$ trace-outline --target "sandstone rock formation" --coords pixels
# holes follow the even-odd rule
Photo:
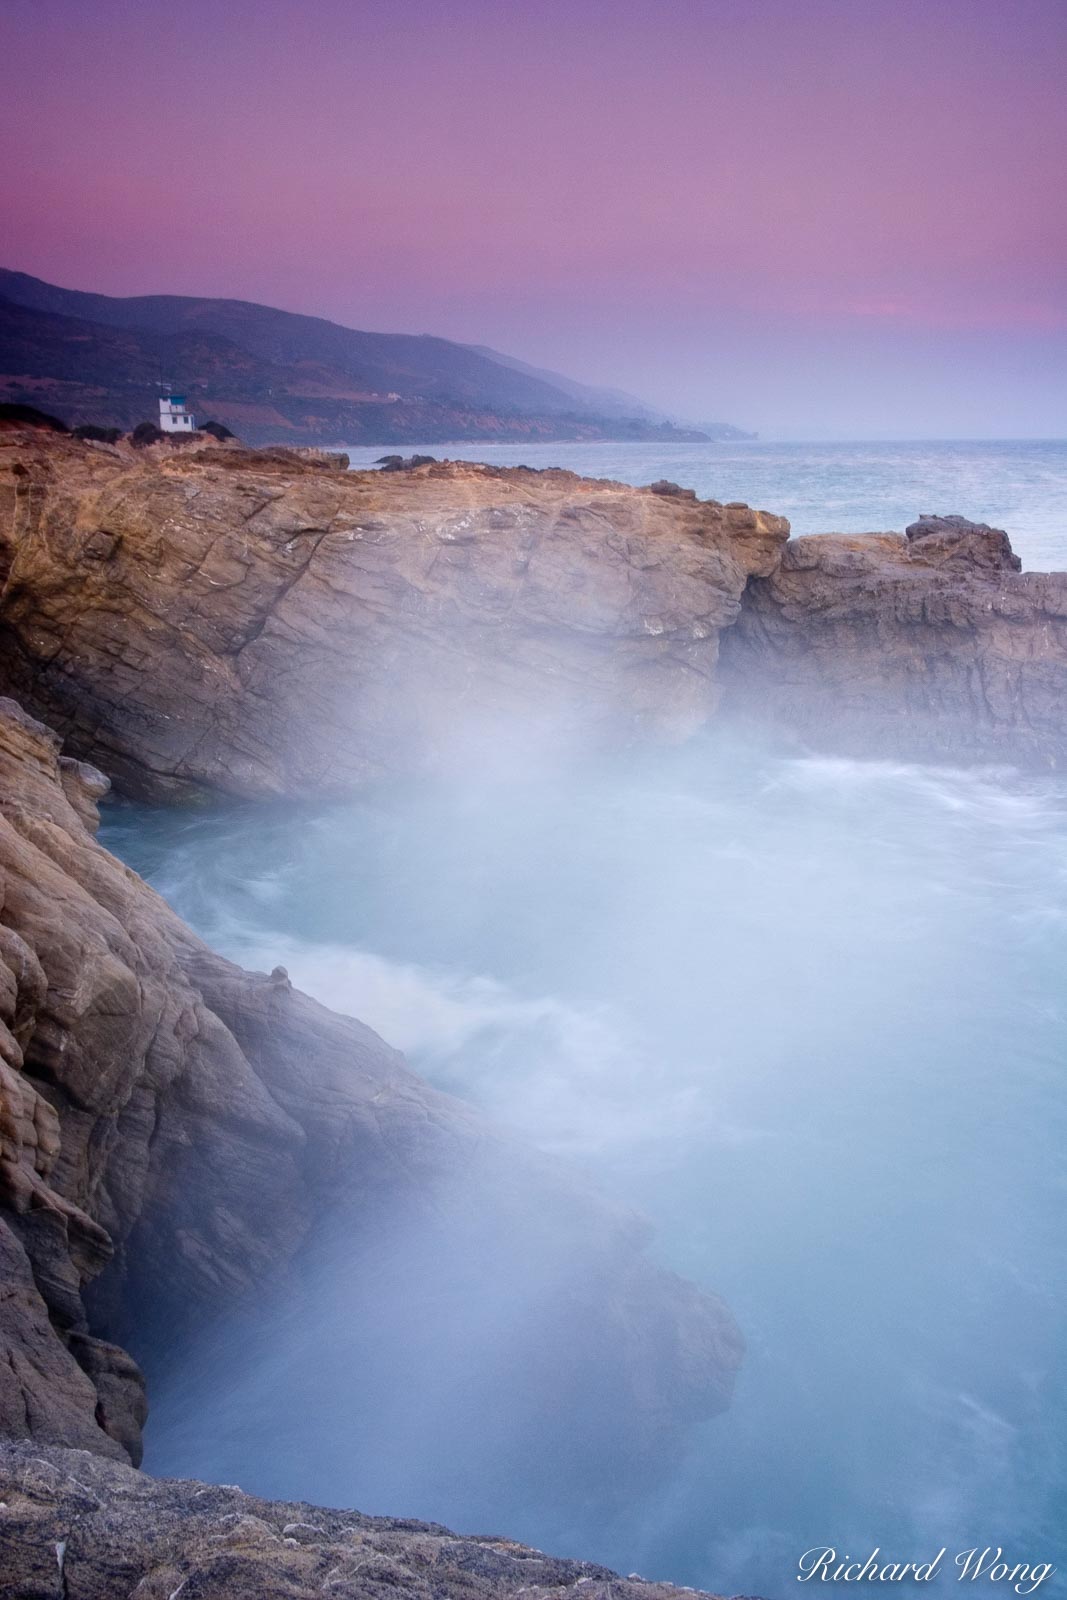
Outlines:
[[[197,785],[247,796],[341,794],[369,779],[454,755],[468,728],[480,735],[518,717],[581,741],[691,731],[715,709],[718,633],[735,620],[747,580],[774,570],[789,529],[784,520],[761,512],[551,472],[442,463],[402,472],[339,474],[285,451],[202,450],[142,458],[29,430],[0,441],[0,681],[62,734],[72,752],[97,762],[129,792],[160,797]]]
[[[1022,573],[1005,533],[958,517],[922,517],[901,534],[823,535],[790,540],[775,571],[748,584],[738,622],[724,637],[720,667],[725,710],[736,717],[764,722],[820,751],[953,761],[994,760],[1055,769],[1067,759],[1067,573]]]
[[[577,1410],[560,1422],[579,1434],[590,1372],[617,1402],[620,1451],[662,1453],[680,1426],[725,1404],[741,1349],[736,1329],[723,1307],[644,1257],[645,1225],[601,1199],[565,1167],[514,1144],[461,1104],[431,1090],[370,1030],[296,993],[280,969],[269,976],[243,971],[210,952],[141,880],[104,851],[88,832],[104,782],[95,770],[60,756],[56,737],[7,700],[0,707],[0,1432],[137,1460],[145,1400],[137,1367],[116,1341],[119,1336],[150,1352],[153,1325],[179,1340],[218,1310],[243,1305],[294,1273],[324,1214],[341,1214],[356,1244],[398,1218],[468,1241],[471,1280],[506,1271],[506,1260],[548,1263],[552,1287],[528,1310],[532,1344],[563,1324],[569,1337],[553,1341],[552,1383]],[[495,1218],[502,1245],[481,1254],[479,1227]],[[375,1280],[361,1286],[372,1302]]]
[[[590,1563],[555,1558],[503,1538],[458,1536],[437,1525],[255,1499],[237,1489],[147,1478],[126,1467],[68,1450],[0,1444],[0,1593],[35,1600],[171,1600],[184,1593],[192,1600],[318,1600],[324,1593],[338,1600],[500,1600],[518,1594],[529,1600],[666,1600],[683,1592],[669,1585],[618,1576]]]
[[[665,481],[642,490],[567,474],[436,462],[387,473],[343,473],[289,451],[227,448],[134,453],[26,428],[0,436],[0,683],[63,733],[72,752],[98,764],[130,794],[161,798],[204,789],[251,797],[344,794],[369,780],[450,760],[468,763],[514,728],[580,745],[687,734],[713,716],[725,688],[734,713],[767,721],[819,749],[1056,765],[1067,750],[1065,576],[1021,573],[1005,533],[956,518],[922,517],[903,535],[823,536],[789,541],[785,520],[738,505],[719,506]]]

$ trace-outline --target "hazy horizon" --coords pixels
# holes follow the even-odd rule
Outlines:
[[[664,411],[696,421],[728,421],[778,441],[1062,438],[1067,364],[1067,225],[1063,205],[1067,103],[1061,92],[1067,11],[1057,0],[926,0],[815,0],[800,9],[783,0],[669,0],[655,9],[639,0],[586,0],[576,10],[548,0],[533,14],[511,14],[483,0],[351,5],[342,0],[236,0],[218,13],[142,13],[123,0],[9,0],[3,21],[6,255],[20,270],[67,286],[111,294],[177,293],[250,299],[369,330],[427,333],[496,349],[588,383],[627,390]]]

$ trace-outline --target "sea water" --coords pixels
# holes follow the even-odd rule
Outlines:
[[[335,1439],[297,1417],[280,1436],[246,1353],[158,1389],[146,1439],[151,1470],[223,1478],[249,1489],[441,1520],[467,1531],[492,1531],[655,1577],[777,1600],[794,1591],[801,1554],[822,1545],[862,1562],[877,1545],[889,1560],[920,1562],[948,1550],[935,1590],[954,1586],[956,1552],[1000,1546],[1013,1562],[1055,1562],[1054,1594],[1067,1567],[1067,782],[1015,772],[802,756],[712,733],[683,749],[585,769],[480,767],[469,779],[378,790],[353,803],[315,808],[225,808],[201,814],[109,807],[102,836],[222,952],[263,971],[284,963],[297,985],[374,1026],[427,1077],[585,1170],[654,1220],[658,1258],[727,1299],[748,1342],[733,1406],[671,1451],[658,1484],[612,1521],[573,1505],[536,1513],[490,1464],[476,1488],[455,1482],[447,1448],[432,1444],[385,1459],[361,1447],[335,1394]],[[885,470],[883,501],[856,467],[822,525],[898,526],[913,510],[954,510],[1029,531],[1054,563],[1063,559],[1031,479],[1047,451],[1009,445],[1006,477],[966,451],[944,495]],[[563,464],[632,479],[668,475],[707,491],[791,510],[816,491],[763,488],[781,451],[719,446],[731,470],[700,482],[659,446],[550,447]]]
[[[301,816],[111,812],[103,836],[222,951],[255,968],[286,964],[296,984],[372,1024],[429,1078],[587,1168],[656,1221],[660,1257],[729,1300],[749,1347],[731,1411],[695,1433],[656,1493],[615,1528],[566,1521],[537,1526],[498,1480],[474,1504],[455,1501],[446,1463],[391,1464],[386,1483],[350,1441],[345,1471],[287,1471],[285,1461],[222,1454],[211,1419],[200,1434],[162,1401],[148,1433],[149,1465],[160,1472],[223,1473],[243,1485],[499,1530],[634,1569],[733,1592],[784,1595],[802,1551],[824,1542],[864,1557],[876,1543],[903,1560],[986,1542],[1064,1566],[1067,1335],[1062,1277],[1067,1210],[1067,1018],[1067,787],[1006,773],[781,756],[706,743],[650,764],[552,780],[394,793]]]
[[[1067,440],[946,442],[772,443],[757,441],[703,444],[621,443],[455,444],[403,447],[403,451],[503,465],[561,466],[579,473],[639,485],[665,478],[696,490],[700,497],[743,501],[788,517],[794,534],[902,531],[922,513],[956,513],[1006,529],[1027,568],[1049,570],[1067,564]],[[349,451],[353,468],[368,466],[384,453],[382,448],[355,447]]]

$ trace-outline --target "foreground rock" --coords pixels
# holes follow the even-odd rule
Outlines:
[[[492,1600],[519,1594],[530,1600],[666,1600],[683,1592],[667,1584],[625,1579],[590,1563],[555,1558],[502,1538],[458,1536],[437,1525],[363,1516],[356,1512],[259,1500],[234,1489],[143,1477],[128,1468],[71,1451],[0,1444],[0,1592],[28,1600],[169,1600],[180,1594],[194,1600],[313,1600],[325,1594],[344,1600]]]
[[[0,438],[0,681],[66,737],[70,749],[102,765],[129,792],[162,796],[198,785],[247,796],[341,794],[372,778],[446,759],[479,760],[486,736],[517,720],[563,739],[624,741],[649,734],[676,736],[698,727],[715,708],[718,634],[735,620],[748,578],[773,571],[789,529],[783,518],[700,501],[666,483],[644,491],[566,474],[440,462],[397,472],[342,474],[286,451],[201,450],[138,458],[36,430]],[[474,755],[464,746],[465,731],[480,742]]]
[[[1067,573],[1022,573],[1004,532],[957,517],[924,517],[900,534],[812,536],[789,541],[774,572],[749,583],[737,624],[724,637],[720,668],[725,710],[740,718],[766,723],[818,750],[952,761],[994,760],[1055,769],[1067,761]]]
[[[566,1168],[514,1144],[461,1104],[431,1090],[372,1031],[294,992],[284,973],[247,973],[210,952],[142,881],[103,850],[88,832],[104,782],[94,769],[62,759],[52,733],[4,700],[0,715],[0,1432],[138,1460],[145,1409],[141,1378],[123,1343],[151,1356],[160,1328],[172,1347],[218,1313],[239,1308],[254,1322],[260,1297],[282,1291],[299,1307],[301,1266],[326,1215],[343,1217],[345,1240],[366,1264],[353,1285],[352,1319],[373,1313],[379,1288],[404,1252],[374,1249],[396,1229],[417,1261],[419,1239],[464,1261],[464,1272],[441,1282],[435,1317],[454,1320],[493,1284],[521,1307],[523,1336],[536,1354],[512,1375],[535,1411],[550,1391],[557,1401],[561,1450],[573,1431],[572,1463],[581,1470],[583,1439],[602,1429],[591,1445],[653,1472],[688,1423],[725,1405],[741,1350],[736,1328],[722,1306],[644,1258],[645,1225],[600,1198]],[[477,1374],[469,1408],[477,1416]]]

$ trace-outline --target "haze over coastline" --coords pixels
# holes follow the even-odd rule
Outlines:
[[[89,10],[65,0],[9,0],[2,24],[5,259],[24,272],[113,295],[164,292],[248,298],[370,329],[423,332],[504,349],[589,382],[618,385],[692,420],[725,416],[766,436],[1029,437],[1062,435],[1067,312],[1062,191],[1067,109],[1061,92],[1067,13],[1057,1],[874,0],[861,8],[838,0],[644,4],[546,4],[525,12],[473,0],[365,7],[324,0],[299,11],[276,0],[196,12],[146,13],[121,0],[100,0]]]

